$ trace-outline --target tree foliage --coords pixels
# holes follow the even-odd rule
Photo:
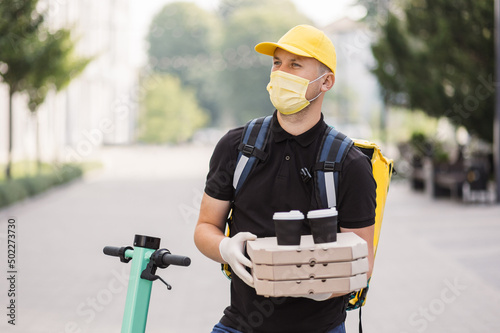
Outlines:
[[[264,41],[276,41],[293,26],[300,24],[311,24],[310,20],[298,11],[291,1],[277,0],[268,1],[258,0],[242,0],[239,7],[232,7],[226,15],[224,27],[225,34],[221,47],[226,65],[225,70],[220,73],[222,93],[221,98],[224,102],[223,109],[224,117],[229,119],[228,123],[235,123],[242,124],[252,118],[267,115],[274,109],[269,100],[269,96],[266,90],[272,64],[272,58],[258,53],[254,50],[255,45]]]
[[[149,61],[154,71],[174,75],[181,79],[182,85],[195,88],[197,98],[201,106],[211,112],[212,118],[215,118],[219,106],[216,96],[216,85],[214,85],[214,64],[213,53],[218,44],[219,34],[219,22],[214,14],[200,8],[193,3],[177,2],[166,5],[153,19],[147,37],[149,45]]]
[[[0,4],[0,76],[9,89],[9,134],[8,161],[6,169],[6,178],[11,178],[12,128],[12,98],[15,93],[26,91],[29,97],[29,108],[33,113],[43,103],[50,89],[60,90],[68,84],[76,75],[82,71],[91,59],[79,58],[74,55],[74,46],[69,29],[53,31],[44,24],[44,13],[37,10],[38,0],[2,0]]]
[[[147,88],[141,106],[142,108],[139,120],[139,141],[150,143],[173,143],[184,142],[191,138],[194,132],[206,124],[208,117],[205,111],[198,104],[193,90],[184,88],[181,84],[180,79],[166,74],[156,74],[145,79],[142,85]]]
[[[40,29],[44,21],[44,17],[36,11],[37,1],[25,1],[5,0],[0,2],[0,62],[2,65],[0,72],[1,79],[8,85],[11,94],[24,89],[27,84],[27,78],[35,66],[35,59],[37,52],[38,39]]]
[[[218,124],[231,125],[242,123],[252,117],[270,113],[272,109],[266,89],[272,60],[255,52],[254,47],[257,43],[266,40],[274,41],[295,25],[311,22],[298,11],[290,0],[222,0],[217,13],[210,13],[199,8],[195,4],[173,3],[165,6],[153,20],[147,39],[150,45],[149,54],[151,65],[155,71],[172,74],[180,78],[183,86],[195,89],[200,105],[209,111],[212,125]]]
[[[53,33],[47,31],[43,32],[44,40],[35,40],[36,45],[35,49],[36,53],[33,58],[33,67],[28,76],[26,89],[29,97],[29,107],[32,112],[36,112],[37,108],[43,103],[47,95],[48,91],[52,89],[58,91],[64,89],[75,77],[81,73],[92,59],[88,58],[78,57],[75,53],[75,43],[71,37],[71,31],[68,29],[61,29]]]
[[[195,59],[204,56],[209,57],[216,45],[218,30],[218,23],[215,15],[200,8],[195,3],[177,2],[166,5],[153,19],[147,36],[147,40],[149,44],[149,53],[150,61],[154,69],[161,72],[173,73],[180,76],[184,76],[192,64],[185,61]]]
[[[48,90],[52,89],[61,90],[78,74],[84,69],[91,59],[77,57],[74,52],[75,44],[71,37],[70,29],[60,29],[54,32],[44,25],[44,15],[36,10],[38,0],[23,1],[5,0],[0,3],[0,62],[3,66],[0,75],[2,79],[9,87],[11,94],[21,91],[27,91],[30,99],[29,106],[31,111],[35,111],[38,106],[45,100]]]
[[[494,30],[493,1],[487,0],[472,1],[468,0],[449,1],[445,0],[407,0],[403,9],[403,16],[389,12],[379,40],[372,48],[378,66],[373,70],[384,91],[386,99],[390,104],[401,105],[415,109],[420,109],[433,117],[447,117],[456,125],[463,125],[471,133],[491,143],[493,135],[494,93]]]

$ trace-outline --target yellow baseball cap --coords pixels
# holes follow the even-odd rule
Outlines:
[[[298,25],[290,30],[284,35],[280,39],[277,43],[271,42],[266,42],[260,43],[255,46],[255,50],[262,54],[273,56],[276,48],[280,48],[297,55],[314,58],[328,67],[335,75],[336,63],[336,54],[334,45],[324,32],[310,25]]]

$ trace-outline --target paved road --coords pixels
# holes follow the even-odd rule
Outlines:
[[[451,200],[434,200],[423,194],[414,194],[405,183],[393,183],[390,189],[370,293],[363,314],[366,332],[393,332],[397,333],[428,332],[451,332],[455,333],[486,332],[500,332],[500,206],[472,205],[468,206]],[[348,321],[350,332],[356,332],[357,317],[351,315]]]
[[[160,147],[106,148],[100,153],[105,166],[104,170],[68,185],[0,212],[0,268],[6,273],[6,234],[8,217],[15,218],[17,225],[18,260],[16,326],[7,325],[7,276],[0,279],[0,306],[5,313],[0,316],[0,331],[29,333],[98,332],[119,332],[126,293],[126,287],[129,266],[101,253],[104,245],[131,245],[135,233],[161,237],[163,246],[175,253],[191,256],[192,264],[189,268],[171,267],[158,273],[174,287],[170,292],[159,282],[154,283],[147,332],[180,332],[197,333],[208,332],[221,315],[228,300],[228,281],[222,277],[218,266],[197,252],[192,237],[211,149],[202,147],[165,148]],[[500,206],[465,206],[449,200],[432,201],[424,195],[412,193],[404,183],[394,183],[390,191],[369,299],[363,311],[364,332],[403,332],[500,332],[500,241]],[[350,332],[357,332],[357,312],[349,315],[347,326]]]

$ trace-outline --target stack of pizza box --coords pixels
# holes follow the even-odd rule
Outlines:
[[[276,237],[261,238],[247,242],[247,252],[253,264],[253,270],[254,284],[257,294],[270,297],[293,296],[302,296],[310,294],[333,293],[347,293],[367,287],[367,274],[369,267],[367,242],[353,233],[338,233],[337,241],[332,243],[314,244],[313,240],[311,235],[302,235],[300,245],[284,246],[278,245]]]

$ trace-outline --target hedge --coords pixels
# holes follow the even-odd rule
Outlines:
[[[74,179],[81,177],[83,173],[83,169],[80,165],[70,164],[65,164],[57,167],[50,171],[34,176],[26,177],[0,182],[0,207],[5,207],[30,196],[34,196],[47,190],[52,187],[66,183]]]

